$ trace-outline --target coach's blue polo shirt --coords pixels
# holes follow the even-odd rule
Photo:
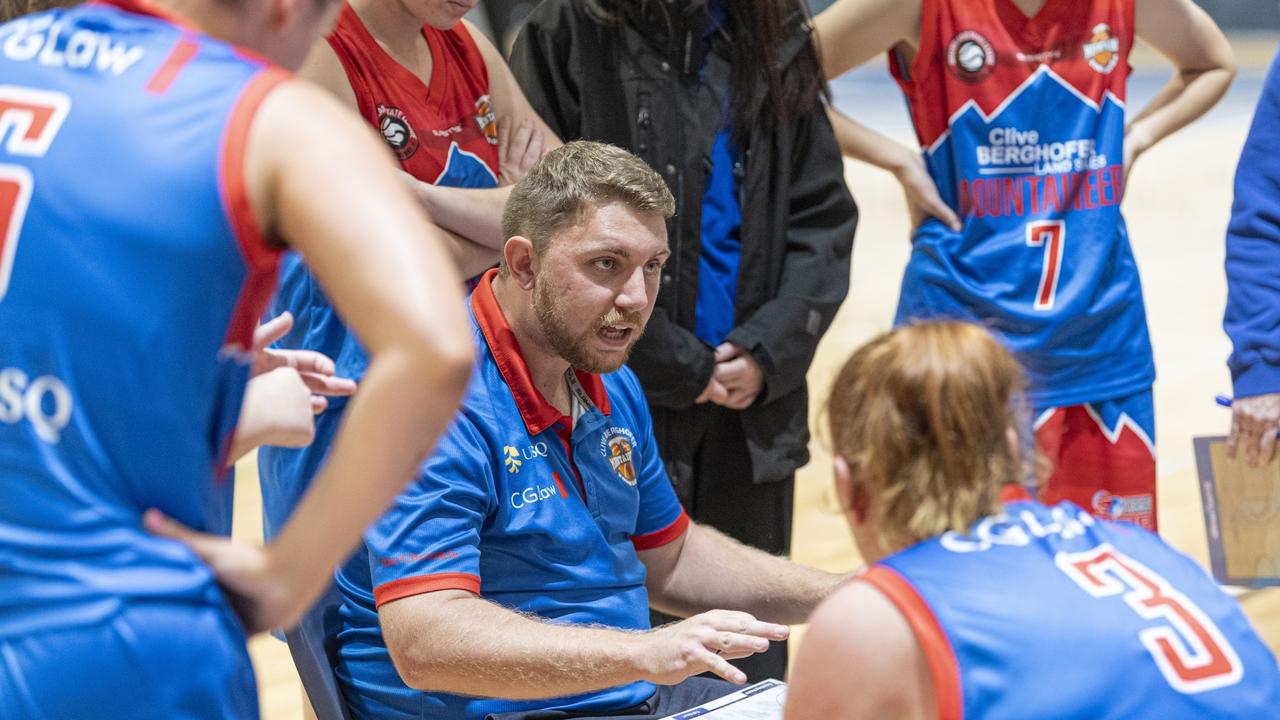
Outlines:
[[[499,604],[558,623],[601,625],[640,631],[649,627],[645,569],[635,551],[661,546],[679,537],[690,523],[672,490],[652,435],[651,420],[638,379],[626,368],[602,377],[574,371],[569,385],[586,409],[574,426],[534,386],[514,336],[493,295],[491,269],[472,294],[469,308],[479,360],[458,416],[414,481],[365,537],[365,547],[337,577],[345,599],[339,674],[351,709],[358,718],[483,718],[488,713],[540,708],[603,710],[626,708],[648,699],[655,687],[645,681],[556,700],[508,701],[416,692],[403,684],[394,670],[380,634],[375,607],[407,596],[446,589],[465,589]]]

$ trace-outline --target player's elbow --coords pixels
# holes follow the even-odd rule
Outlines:
[[[470,375],[474,360],[474,347],[464,324],[459,317],[458,322],[449,323],[450,327],[444,328],[427,324],[421,327],[410,325],[402,339],[409,358],[414,367],[417,382],[444,390],[454,390],[459,398]]]

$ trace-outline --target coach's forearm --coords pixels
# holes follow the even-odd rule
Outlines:
[[[649,586],[651,606],[677,616],[689,616],[713,608],[724,608],[746,612],[764,621],[791,625],[805,622],[816,606],[844,581],[846,575],[831,574],[777,557],[743,544],[708,526],[692,525],[668,572],[655,572]]]
[[[407,685],[420,690],[512,699],[546,698],[588,692],[643,679],[644,634],[605,628],[555,625],[518,613],[463,591],[441,591],[395,601],[382,607],[379,612],[385,638],[396,668]]]

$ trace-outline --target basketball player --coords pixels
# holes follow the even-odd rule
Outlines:
[[[463,386],[471,358],[454,272],[436,234],[385,163],[368,131],[326,96],[271,63],[295,67],[338,8],[325,2],[172,0],[145,7],[123,0],[30,15],[0,27],[0,402],[0,715],[10,718],[256,718],[258,708],[244,634],[292,622],[328,582],[332,567],[397,490],[446,423]],[[371,350],[370,366],[326,467],[278,540],[261,549],[202,534],[230,488],[214,477],[228,451],[247,376],[253,332],[272,286],[281,241],[301,251]]]
[[[1156,528],[1154,426],[1151,387],[1155,374],[1138,276],[1119,205],[1132,162],[1150,147],[1208,110],[1224,93],[1234,73],[1229,45],[1217,27],[1191,0],[840,0],[815,20],[826,73],[831,78],[887,49],[892,73],[906,95],[928,173],[945,208],[939,210],[917,183],[907,185],[918,215],[935,214],[914,228],[914,251],[905,272],[896,322],[933,317],[970,319],[989,324],[1027,368],[1037,445],[1057,468],[1040,495],[1048,503],[1068,498],[1098,515],[1129,520],[1149,528]],[[1126,82],[1135,34],[1172,61],[1176,74],[1146,107],[1126,118]],[[843,151],[895,169],[921,163],[909,150],[834,116]]]
[[[837,377],[827,410],[838,495],[858,548],[870,566],[817,609],[792,671],[787,720],[1053,717],[1060,720],[1247,718],[1271,717],[1280,705],[1280,680],[1275,661],[1234,600],[1223,593],[1197,564],[1142,528],[1095,519],[1069,500],[1050,507],[1029,501],[1000,505],[1001,488],[1025,474],[1022,369],[987,331],[968,323],[926,322],[885,333],[853,354]]]
[[[496,264],[503,240],[500,227],[502,209],[513,182],[546,150],[561,143],[529,106],[501,56],[489,41],[461,18],[476,1],[427,0],[416,3],[352,0],[342,5],[334,31],[313,47],[300,75],[320,85],[376,128],[398,161],[406,181],[434,219],[449,231],[451,249],[464,277],[471,277]],[[364,370],[364,351],[296,257],[284,260],[281,284],[272,312],[291,311],[299,321],[280,346],[316,350],[336,359],[339,376],[359,379]],[[265,448],[259,456],[267,536],[277,531],[323,460],[341,420],[345,403],[339,400],[316,419],[316,441],[301,449]]]

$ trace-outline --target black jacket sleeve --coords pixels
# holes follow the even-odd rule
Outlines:
[[[845,184],[841,156],[825,112],[820,110],[795,121],[782,275],[776,295],[729,334],[727,341],[749,350],[761,365],[765,380],[765,390],[758,402],[768,402],[802,388],[818,344],[848,292],[853,237],[858,219],[858,210]]]
[[[537,7],[526,20],[513,45],[509,65],[523,92],[533,108],[554,132],[566,141],[580,138],[582,129],[580,94],[574,54],[580,46],[574,36],[581,30],[570,15],[574,11],[569,3],[544,2]]]

